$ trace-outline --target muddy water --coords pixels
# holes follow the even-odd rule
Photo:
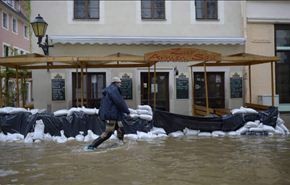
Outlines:
[[[156,139],[149,141],[133,141],[127,139],[124,145],[116,144],[116,140],[107,141],[103,148],[96,152],[84,152],[83,149],[85,143],[81,143],[72,141],[65,144],[58,144],[51,142],[36,143],[32,144],[14,143],[0,143],[0,184],[50,185],[59,185],[63,184],[76,185],[106,184],[146,185],[150,184],[155,185],[185,185],[189,184],[204,185],[211,185],[215,184],[224,185],[255,185],[259,184],[268,185],[283,185],[290,184],[290,137],[282,137],[245,136],[233,138],[216,138],[194,137],[172,138]]]

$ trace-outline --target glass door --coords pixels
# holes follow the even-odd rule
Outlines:
[[[156,75],[156,81],[157,85],[156,90],[156,109],[167,111],[169,111],[169,73],[167,72],[157,72]],[[141,72],[141,103],[142,105],[146,104],[151,106],[153,110],[154,104],[154,72],[150,73],[150,85],[148,82],[148,73],[146,72]]]
[[[207,72],[208,87],[208,91],[209,107],[214,108],[225,108],[225,102],[224,81],[224,73],[222,72]],[[204,72],[194,72],[194,101],[196,105],[206,106],[205,93],[205,91]]]
[[[84,73],[83,83],[84,89],[84,105],[85,107],[94,108],[94,107],[98,108],[100,105],[100,101],[102,97],[102,91],[105,87],[106,84],[105,73],[100,73],[90,72],[88,73]],[[79,72],[78,74],[74,72],[72,74],[72,83],[73,87],[72,91],[73,97],[72,103],[73,101],[73,106],[80,106],[81,104],[81,76]]]

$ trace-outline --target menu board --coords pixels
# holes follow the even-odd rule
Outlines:
[[[177,79],[176,77],[176,98],[179,99],[188,99],[189,97],[189,80],[182,72]]]
[[[242,98],[243,84],[242,76],[241,78],[240,75],[239,75],[235,73],[230,79],[230,86],[231,94],[231,98]]]
[[[52,96],[52,101],[64,101],[65,99],[65,80],[62,75],[58,74],[54,76],[53,77],[51,80]]]
[[[132,92],[132,77],[131,79],[129,75],[125,73],[121,78],[121,87],[120,87],[122,95],[124,99],[133,99]]]

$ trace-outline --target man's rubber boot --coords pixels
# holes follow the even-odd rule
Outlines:
[[[91,149],[92,150],[97,148],[100,144],[104,142],[105,139],[104,139],[100,137],[99,137],[93,141],[92,144],[91,143],[88,147],[88,149]]]
[[[119,127],[117,130],[117,138],[122,141],[123,141],[124,137],[124,135],[125,131],[123,127]]]

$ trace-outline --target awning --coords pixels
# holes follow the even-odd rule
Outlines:
[[[112,45],[245,45],[245,38],[241,37],[180,37],[158,36],[147,37],[143,36],[129,36],[131,37],[123,36],[78,36],[50,35],[49,37],[50,41],[54,44],[89,44]]]

